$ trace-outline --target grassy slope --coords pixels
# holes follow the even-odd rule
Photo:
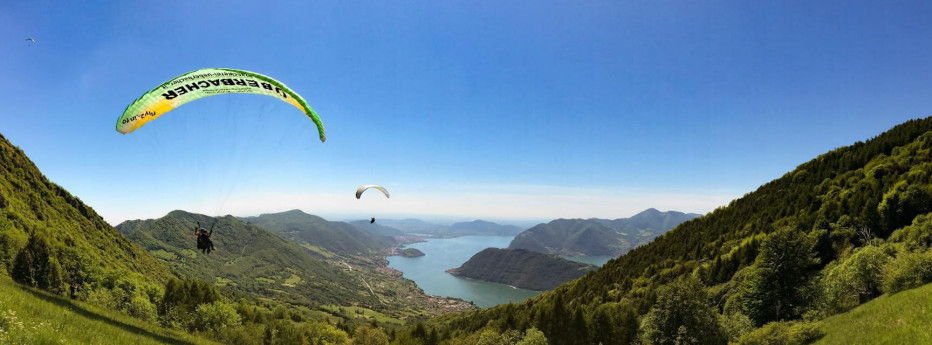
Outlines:
[[[0,277],[0,343],[27,344],[132,344],[136,345],[153,344],[215,344],[209,341],[183,333],[154,326],[119,313],[94,307],[85,303],[78,302],[32,289],[26,288],[14,283],[8,277]]]
[[[830,317],[820,322],[819,327],[826,335],[815,344],[832,344],[852,345],[857,344],[932,344],[932,284],[928,284],[922,287],[901,292],[890,296],[886,295],[875,299],[848,312]]]

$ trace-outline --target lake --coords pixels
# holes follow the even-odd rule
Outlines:
[[[429,295],[455,297],[470,301],[483,308],[511,302],[519,302],[539,294],[539,291],[520,289],[501,284],[456,277],[444,272],[448,269],[459,267],[475,254],[486,248],[507,248],[514,236],[466,236],[454,238],[432,238],[422,242],[408,245],[407,248],[415,248],[423,252],[424,256],[413,258],[396,256],[388,257],[389,267],[402,271],[404,277],[413,281]],[[573,260],[601,265],[609,259],[598,257],[574,257]]]
[[[519,302],[541,293],[537,291],[513,288],[507,285],[463,278],[452,276],[444,271],[448,269],[459,267],[475,254],[488,247],[507,248],[514,236],[466,236],[454,238],[432,238],[425,241],[408,245],[407,248],[415,248],[423,252],[424,256],[413,258],[409,258],[397,256],[388,257],[389,267],[402,271],[405,278],[413,280],[416,284],[428,294],[440,296],[455,297],[470,301],[483,308],[511,302]]]

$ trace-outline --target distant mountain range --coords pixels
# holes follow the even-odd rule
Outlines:
[[[523,230],[517,226],[509,225],[504,225],[482,220],[475,220],[470,222],[461,222],[453,224],[447,231],[449,233],[455,236],[475,235],[488,236],[515,236]]]
[[[405,219],[401,220],[387,219],[377,219],[375,224],[379,224],[399,230],[404,233],[409,234],[420,234],[441,237],[476,236],[515,236],[523,230],[519,227],[511,225],[505,225],[483,220],[475,220],[467,222],[458,222],[451,225],[446,225],[427,222],[419,219]],[[354,221],[350,223],[355,225],[359,223],[367,223],[370,221],[366,220],[364,221]]]
[[[601,256],[619,256],[638,246],[648,242],[681,223],[702,216],[698,214],[673,211],[663,212],[650,208],[631,217],[611,220],[594,218],[588,219],[558,219],[545,224],[539,224],[517,235],[508,247],[512,249],[525,249],[542,253],[572,256],[580,255]]]
[[[505,284],[520,288],[540,291],[552,289],[561,284],[571,280],[576,279],[597,268],[596,266],[570,261],[555,255],[546,254],[520,249],[510,249],[488,248],[476,254],[460,267],[447,271],[456,276],[469,278]]]
[[[400,220],[394,219],[376,219],[377,223],[383,225],[397,229],[405,233],[428,234],[435,234],[440,233],[450,227],[445,225],[427,222],[419,219],[404,219]]]

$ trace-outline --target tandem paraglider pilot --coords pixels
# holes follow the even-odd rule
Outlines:
[[[212,234],[213,229],[216,223],[212,224],[210,230],[204,229],[198,221],[194,234],[197,238],[197,249],[201,249],[203,254],[209,254],[213,250],[215,250],[214,246],[210,238]]]

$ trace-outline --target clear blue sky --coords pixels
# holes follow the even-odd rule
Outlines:
[[[425,216],[475,218],[625,217],[648,207],[704,213],[777,177],[821,153],[871,137],[905,120],[932,115],[932,4],[925,2],[872,3],[853,1],[413,1],[253,2],[203,1],[87,2],[5,1],[0,4],[0,132],[29,155],[44,173],[99,211],[109,221],[157,217],[173,209],[243,215],[296,208],[333,218]],[[328,131],[328,142],[319,143],[312,123],[292,107],[268,97],[248,95],[218,96],[190,103],[125,136],[113,128],[126,105],[147,90],[179,74],[207,66],[253,70],[277,78],[299,92],[320,115]],[[393,191],[393,199],[352,198],[356,185],[378,183]]]

